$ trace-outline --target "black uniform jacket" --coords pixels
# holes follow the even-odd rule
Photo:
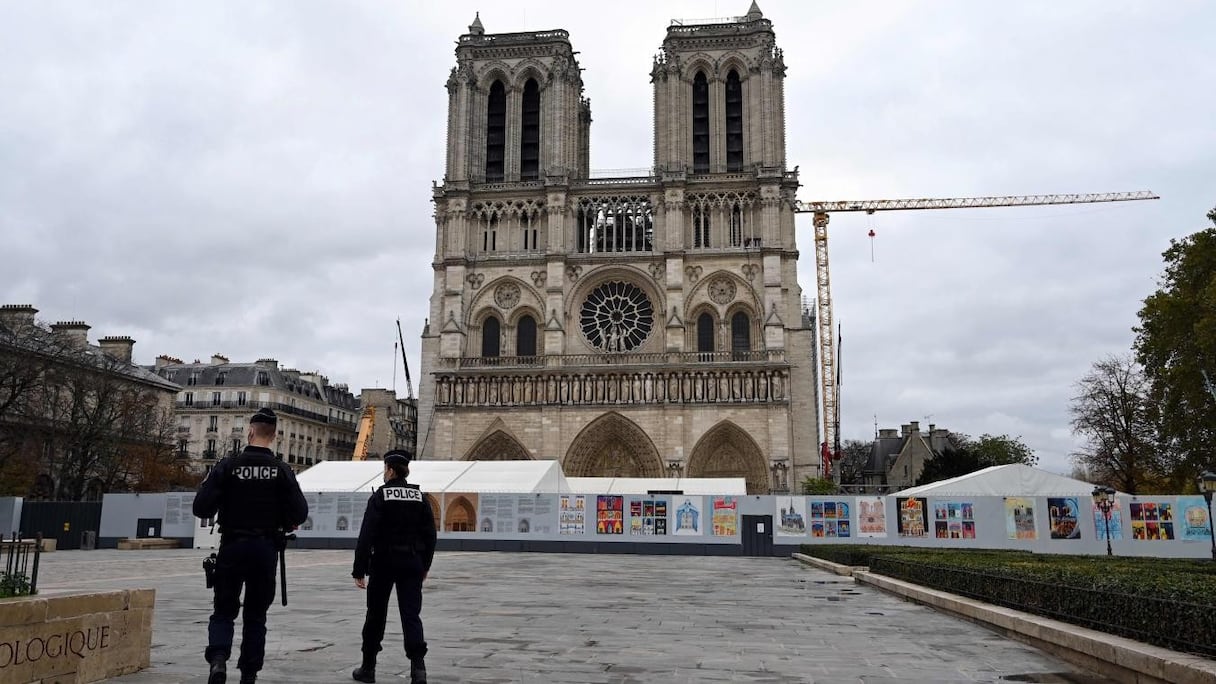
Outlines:
[[[424,572],[428,572],[432,563],[437,537],[432,509],[417,485],[409,485],[402,477],[389,481],[369,498],[358,539],[352,576],[359,579],[367,575],[373,554],[404,553],[413,553],[418,556]]]
[[[281,529],[289,531],[305,521],[308,514],[308,505],[292,470],[275,456],[270,449],[248,445],[241,454],[225,458],[213,468],[201,485],[193,502],[193,515],[202,518],[213,518],[218,513],[221,532],[240,532],[258,534],[269,534]]]

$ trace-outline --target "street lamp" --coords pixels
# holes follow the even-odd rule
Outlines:
[[[1216,493],[1216,473],[1209,471],[1205,471],[1198,478],[1198,487],[1204,498],[1207,506],[1208,514],[1209,532],[1212,543],[1212,554],[1213,560],[1216,560],[1216,527],[1213,520],[1212,513],[1212,502],[1213,494]]]
[[[1116,492],[1113,488],[1101,486],[1096,486],[1092,493],[1094,504],[1102,511],[1105,522],[1105,533],[1107,545],[1107,552],[1108,556],[1113,556],[1111,541],[1110,525],[1111,511],[1115,502],[1114,496]]]

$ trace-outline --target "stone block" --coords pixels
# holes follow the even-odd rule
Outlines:
[[[58,596],[47,598],[46,620],[50,621],[63,618],[99,613],[105,613],[125,610],[127,602],[127,591]]]
[[[0,600],[0,628],[45,622],[47,611],[47,603],[45,599],[34,597],[18,597]]]

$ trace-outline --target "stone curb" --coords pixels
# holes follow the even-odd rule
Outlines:
[[[1193,655],[1186,654],[1015,610],[989,604],[858,569],[852,572],[855,582],[870,585],[899,596],[988,626],[1008,636],[1025,642],[1063,659],[1090,670],[1129,684],[1216,684],[1216,661]]]
[[[852,577],[855,570],[866,570],[865,566],[850,566],[836,563],[815,557],[800,553],[793,553],[792,558],[803,564],[834,573],[838,575]]]

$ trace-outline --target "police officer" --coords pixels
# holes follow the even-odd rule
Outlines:
[[[226,662],[231,654],[235,619],[241,608],[240,593],[244,586],[243,632],[238,664],[242,684],[253,683],[263,665],[266,631],[266,613],[275,596],[276,556],[284,534],[302,523],[308,515],[307,503],[291,469],[279,460],[271,449],[277,435],[277,417],[271,409],[263,408],[251,417],[247,434],[248,445],[242,453],[228,457],[215,466],[201,485],[193,503],[194,515],[201,518],[218,518],[221,535],[214,581],[214,611],[210,618],[205,657],[210,666],[208,684],[224,684],[226,680]]]
[[[405,651],[411,663],[411,683],[426,684],[424,657],[427,651],[420,614],[422,599],[422,585],[431,567],[436,541],[436,533],[433,513],[418,486],[405,483],[412,454],[402,450],[391,450],[384,457],[384,485],[370,497],[358,539],[352,575],[358,588],[367,590],[367,611],[362,634],[362,665],[353,671],[352,678],[360,682],[375,682],[375,664],[384,634],[390,594],[395,584],[403,629]]]

